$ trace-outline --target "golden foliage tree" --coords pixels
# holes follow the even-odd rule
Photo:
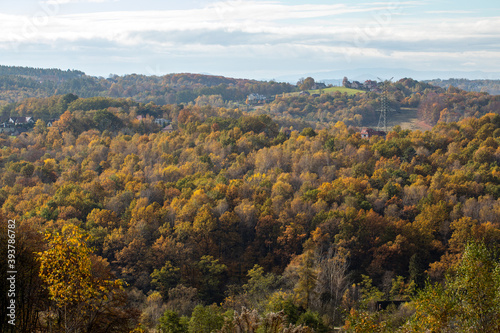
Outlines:
[[[64,321],[64,331],[69,332],[78,332],[85,331],[80,327],[88,325],[89,314],[102,307],[103,303],[117,296],[122,283],[120,280],[112,280],[103,267],[103,261],[93,257],[92,251],[87,245],[88,238],[75,225],[67,225],[63,230],[62,234],[58,233],[53,234],[47,233],[48,249],[39,253],[40,269],[40,277],[47,288],[51,299],[54,303],[60,315],[64,316],[62,321],[60,317],[58,322]]]

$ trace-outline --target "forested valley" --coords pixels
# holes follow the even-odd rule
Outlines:
[[[0,134],[0,208],[1,279],[7,280],[7,221],[16,221],[16,332],[333,332],[498,332],[500,328],[500,96],[479,92],[467,92],[451,86],[445,89],[407,78],[390,84],[387,93],[394,113],[416,108],[420,120],[433,129],[412,131],[395,126],[384,136],[361,137],[361,127],[377,124],[381,92],[299,94],[299,88],[291,84],[233,79],[187,74],[174,74],[162,77],[131,76],[102,79],[91,78],[78,71],[46,73],[42,84],[39,71],[21,74],[13,69],[0,75],[0,114],[1,118],[29,116],[36,120],[32,127],[18,135]],[[268,102],[256,106],[244,102],[250,92],[269,96]],[[10,332],[11,326],[1,321],[0,332]],[[8,310],[2,298],[1,317],[6,318]],[[167,131],[158,119],[168,120],[172,127]],[[7,295],[8,285],[1,283],[2,294]],[[86,88],[71,85],[88,81]]]

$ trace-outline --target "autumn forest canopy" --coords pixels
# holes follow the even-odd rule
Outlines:
[[[402,116],[413,111],[422,129],[410,130],[396,125],[383,135],[361,138],[360,129],[378,125],[382,89],[354,91],[321,86],[307,79],[295,84],[191,74],[156,76],[131,75],[96,78],[79,71],[48,70],[0,66],[0,210],[2,254],[7,250],[7,221],[16,220],[17,293],[16,332],[331,332],[335,327],[347,332],[498,332],[500,324],[500,96],[478,91],[465,91],[451,85],[445,88],[408,78],[386,83],[389,111]],[[0,256],[2,280],[7,279],[7,255]],[[1,332],[16,331],[3,320],[0,324]],[[7,315],[6,297],[2,296],[1,318]],[[32,123],[8,123],[20,119],[32,118]],[[1,284],[1,294],[6,296],[8,285]],[[259,97],[255,104],[249,96]]]

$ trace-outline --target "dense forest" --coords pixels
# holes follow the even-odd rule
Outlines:
[[[23,67],[15,66],[8,66],[0,65],[0,76],[19,76],[28,77],[41,80],[46,79],[50,79],[59,81],[77,78],[86,74],[82,71],[74,70],[63,70],[55,68],[50,69],[40,68]]]
[[[430,131],[407,131],[396,125],[385,137],[361,138],[359,125],[375,119],[379,95],[370,91],[363,94],[279,95],[272,102],[251,110],[229,107],[217,93],[189,102],[160,105],[128,99],[105,97],[80,98],[74,93],[10,102],[1,108],[2,116],[29,115],[38,119],[32,129],[15,137],[0,133],[0,194],[1,248],[7,250],[9,221],[15,221],[17,332],[330,332],[336,327],[348,332],[497,332],[500,328],[500,198],[500,105],[498,96],[436,87],[406,78],[391,85],[389,91],[392,107],[417,107],[422,117],[434,126]],[[174,131],[162,131],[155,118],[172,120]],[[0,256],[2,280],[7,280],[7,255]],[[3,319],[8,314],[4,296],[0,312]],[[2,320],[0,330],[7,333],[12,327]],[[7,296],[8,284],[1,284],[1,293]],[[216,77],[212,87],[222,84]]]
[[[194,102],[198,96],[220,95],[224,101],[244,102],[248,94],[255,93],[269,96],[298,90],[294,85],[272,81],[261,81],[242,79],[235,79],[218,76],[185,73],[160,76],[150,76],[133,74],[124,76],[113,75],[107,78],[88,76],[79,71],[69,71],[51,70],[17,67],[0,66],[0,105],[8,103],[15,103],[31,97],[41,98],[72,93],[81,97],[97,97],[130,98],[139,102],[152,102],[158,105]]]

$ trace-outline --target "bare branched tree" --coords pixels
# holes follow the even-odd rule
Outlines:
[[[318,266],[320,269],[316,286],[316,293],[319,297],[314,304],[317,309],[323,313],[327,314],[332,320],[334,322],[339,319],[340,311],[340,307],[343,295],[349,286],[348,261],[345,255],[330,248],[330,250],[319,258]]]

